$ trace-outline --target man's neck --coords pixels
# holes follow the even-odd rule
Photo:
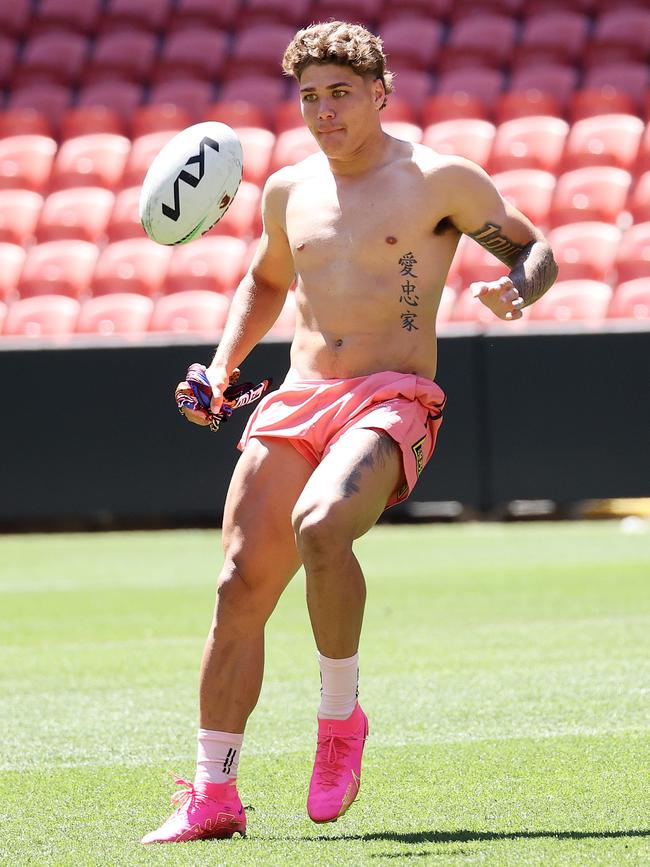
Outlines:
[[[367,139],[363,143],[355,152],[343,159],[332,159],[327,157],[330,169],[336,177],[354,177],[363,175],[385,163],[388,155],[391,151],[394,140],[379,127],[376,134],[374,133]]]

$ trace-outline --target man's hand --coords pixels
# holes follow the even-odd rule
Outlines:
[[[190,422],[203,426],[209,426],[212,421],[211,415],[218,415],[223,401],[223,393],[230,383],[238,378],[239,370],[232,379],[228,374],[225,368],[212,367],[206,368],[200,365],[209,381],[212,391],[210,402],[210,412],[197,403],[195,393],[191,385],[186,381],[180,382],[175,391],[175,398],[181,412]],[[187,403],[192,405],[183,405],[183,397],[187,398]]]
[[[478,299],[500,319],[510,321],[522,318],[522,308],[525,302],[509,277],[503,276],[496,281],[490,282],[476,282],[471,284],[470,289],[473,297]]]

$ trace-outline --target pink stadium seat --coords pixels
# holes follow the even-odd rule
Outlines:
[[[382,124],[388,121],[393,122],[397,121],[415,124],[419,123],[419,113],[417,113],[409,100],[401,97],[393,93],[389,96],[387,104],[381,111],[380,120]]]
[[[576,169],[562,174],[558,179],[550,214],[551,226],[557,226],[566,223],[594,220],[615,223],[624,207],[631,181],[631,175],[626,171],[617,167],[599,166],[592,166]]]
[[[13,38],[20,37],[24,32],[27,26],[32,10],[32,5],[31,0],[11,0],[11,2],[0,3],[0,32],[8,35]]]
[[[162,290],[172,252],[171,247],[160,245],[144,237],[124,240],[111,243],[102,251],[96,266],[92,286],[93,295],[111,294],[118,292],[134,292],[152,297]]]
[[[238,18],[241,27],[248,27],[255,24],[270,22],[288,24],[294,28],[306,26],[309,22],[310,14],[311,0],[247,0]]]
[[[513,69],[511,76],[509,88],[512,91],[525,91],[534,89],[553,97],[564,111],[568,101],[576,86],[578,78],[578,73],[574,67],[557,63],[549,63],[537,66],[525,66]]]
[[[458,119],[432,124],[424,130],[424,144],[441,153],[458,155],[469,159],[481,165],[486,167],[495,135],[495,126],[486,120]]]
[[[102,0],[86,0],[82,3],[77,0],[40,0],[32,14],[31,33],[37,33],[52,30],[61,30],[72,31],[87,35],[94,33],[100,17],[101,12]]]
[[[57,149],[56,143],[52,138],[38,135],[11,136],[0,141],[0,189],[15,188],[31,190],[38,192],[43,191],[49,180],[53,162]]]
[[[139,215],[139,202],[141,187],[137,186],[121,190],[116,194],[113,208],[107,226],[108,238],[110,242],[125,240],[131,238],[144,238],[144,233]]]
[[[537,225],[541,228],[548,225],[549,213],[556,181],[555,176],[548,172],[538,169],[517,169],[495,174],[493,180],[501,195],[509,201]]]
[[[594,66],[585,72],[582,84],[583,89],[597,89],[608,86],[615,90],[625,92],[634,100],[636,105],[641,105],[646,91],[650,85],[650,72],[647,64],[641,62],[620,62]]]
[[[628,94],[609,85],[603,85],[602,87],[593,89],[583,89],[575,91],[570,100],[569,109],[569,116],[572,122],[597,115],[614,114],[635,114],[637,107],[635,100]]]
[[[504,85],[503,73],[495,69],[476,66],[477,67],[451,70],[442,74],[438,79],[437,94],[454,94],[462,92],[479,99],[483,104],[487,112],[491,111]]]
[[[197,79],[183,78],[176,79],[178,80],[161,82],[152,87],[149,97],[149,104],[171,104],[179,106],[189,114],[194,120],[203,116],[208,105],[213,99],[213,85],[209,82]]]
[[[508,15],[491,14],[492,13],[479,13],[461,18],[454,23],[441,53],[438,65],[440,69],[450,69],[462,67],[488,66],[498,68],[506,64],[514,50],[516,31],[516,21]]]
[[[472,282],[496,280],[503,276],[508,274],[510,269],[476,242],[468,238],[461,248],[459,258],[459,267],[460,286],[466,289]]]
[[[229,101],[218,100],[208,105],[201,119],[221,121],[234,128],[243,127],[254,127],[272,129],[271,112],[244,99],[236,99]]]
[[[251,75],[260,74],[277,75],[280,68],[280,62],[286,48],[295,34],[295,27],[281,24],[270,24],[266,23],[240,29],[235,35],[226,71],[229,79],[243,75]]]
[[[588,279],[607,282],[611,279],[617,251],[621,238],[620,229],[608,223],[592,221],[593,222],[578,222],[556,227],[549,232],[547,237],[559,268],[558,280]]]
[[[168,22],[172,4],[167,0],[108,0],[105,8],[101,25],[104,30],[112,29],[124,31],[125,28],[136,28],[156,32],[163,30]]]
[[[11,80],[17,54],[17,49],[15,40],[0,34],[0,87],[5,87]]]
[[[98,106],[105,107],[118,113],[127,122],[132,113],[141,102],[143,97],[143,87],[132,82],[120,81],[107,81],[102,83],[88,84],[80,89],[77,100],[77,105],[81,107],[94,107]]]
[[[28,251],[18,285],[18,290],[21,297],[49,294],[65,295],[75,298],[79,298],[88,292],[90,283],[98,254],[95,244],[79,240],[58,240],[36,245]]]
[[[157,46],[156,38],[152,33],[136,30],[108,31],[100,35],[95,43],[90,61],[83,78],[85,84],[116,79],[140,83],[148,79],[152,69]]]
[[[592,280],[565,280],[557,283],[541,298],[531,306],[529,314],[532,321],[554,321],[559,323],[578,322],[595,326],[601,325],[607,314],[607,310],[612,296],[612,290],[606,283]]]
[[[517,51],[518,64],[545,61],[575,63],[581,56],[587,43],[590,22],[587,16],[573,10],[553,10],[532,15],[526,19],[523,25]]]
[[[36,236],[39,243],[53,240],[78,239],[96,243],[104,236],[115,197],[111,191],[98,187],[79,187],[66,189],[51,193],[47,198],[40,214],[36,230]]]
[[[650,281],[650,220],[631,226],[624,234],[616,254],[616,266],[618,282],[620,283],[641,278]]]
[[[0,190],[0,241],[15,244],[24,245],[33,237],[39,214],[43,205],[43,197],[34,191],[19,189]]]
[[[244,261],[247,250],[247,243],[239,238],[208,234],[187,245],[181,245],[175,248],[171,260],[165,284],[166,294],[187,290],[206,290],[230,295],[237,286],[244,272]]]
[[[318,21],[334,20],[349,21],[353,23],[371,23],[377,19],[383,5],[382,0],[317,0],[312,8],[312,14],[313,20]]]
[[[627,204],[627,208],[631,214],[635,222],[642,222],[650,220],[650,169],[639,176],[635,181],[630,193]]]
[[[319,150],[317,143],[309,130],[305,126],[280,133],[277,137],[272,157],[270,171],[276,171],[282,167],[296,163]]]
[[[528,116],[504,122],[497,128],[489,163],[491,173],[517,168],[537,168],[554,173],[559,166],[569,128],[568,124],[561,118],[550,116]]]
[[[634,165],[644,127],[643,121],[634,115],[622,114],[610,114],[581,119],[574,123],[567,139],[562,165],[564,171],[585,166],[596,165],[617,166],[630,171]]]
[[[434,123],[462,118],[479,119],[488,120],[488,112],[483,102],[477,97],[461,91],[449,94],[437,94],[426,98],[420,112],[421,122],[424,128]]]
[[[56,136],[56,130],[46,115],[34,108],[24,107],[26,108],[11,108],[0,111],[0,138],[18,135],[41,135],[52,137]]]
[[[608,318],[615,319],[629,319],[642,320],[646,322],[650,321],[650,281],[645,277],[635,279],[619,284],[613,294],[607,313]]]
[[[3,327],[6,317],[8,308],[6,304],[0,301],[0,336],[2,333]]]
[[[187,27],[203,26],[207,27],[228,29],[233,27],[234,23],[239,20],[241,9],[244,4],[243,0],[221,0],[217,3],[212,0],[177,0],[174,9],[171,25],[171,29],[181,29]]]
[[[211,233],[233,236],[247,240],[261,232],[261,217],[260,212],[261,190],[256,185],[246,181],[242,181],[236,196],[225,215],[212,229]]]
[[[452,309],[456,301],[457,295],[455,289],[448,285],[444,285],[436,317],[436,328],[439,330],[449,323]]]
[[[108,133],[118,135],[125,135],[127,131],[123,116],[115,110],[102,105],[80,106],[69,108],[61,118],[60,138],[63,140],[83,135],[101,133]]]
[[[3,336],[16,336],[27,337],[36,339],[42,337],[60,337],[67,336],[73,333],[80,309],[79,301],[70,297],[58,295],[44,295],[44,296],[28,298],[16,301],[9,307],[3,330]]]
[[[483,326],[492,326],[497,325],[500,321],[485,305],[473,296],[469,287],[465,287],[458,294],[449,314],[448,323],[473,323]]]
[[[278,104],[274,113],[274,118],[273,129],[277,135],[288,130],[304,127],[305,123],[297,96],[292,96]]]
[[[14,88],[9,95],[8,104],[9,109],[21,109],[30,108],[35,110],[46,117],[51,127],[54,131],[58,130],[62,117],[69,106],[72,98],[72,91],[66,86],[59,84],[50,84],[41,82]]]
[[[52,189],[60,189],[76,186],[98,186],[114,189],[121,180],[131,144],[127,137],[105,133],[81,135],[67,140],[60,147],[52,170],[51,183]]]
[[[527,0],[525,7],[526,15],[535,15],[557,10],[564,11],[569,10],[588,14],[592,12],[594,7],[594,0]]]
[[[140,336],[146,333],[151,319],[154,303],[151,298],[134,293],[117,293],[87,299],[83,302],[76,328],[77,333],[95,333],[105,335],[117,334],[122,335]]]
[[[272,76],[248,75],[244,77],[231,79],[222,84],[218,97],[220,101],[229,102],[242,100],[259,107],[265,112],[270,121],[275,107],[287,96],[287,82],[276,75]]]
[[[556,98],[552,95],[541,91],[535,88],[531,88],[521,91],[509,91],[500,95],[496,102],[494,109],[495,122],[499,124],[522,117],[539,116],[545,116],[562,117],[562,107]]]
[[[261,187],[268,177],[272,154],[276,140],[274,134],[268,130],[257,127],[239,127],[236,131],[241,142],[244,156],[243,165],[243,178]]]
[[[635,60],[645,62],[650,51],[650,9],[628,7],[622,2],[622,8],[602,12],[596,20],[590,44],[591,60],[596,59],[600,62],[615,60],[628,61]]]
[[[89,45],[87,38],[81,34],[62,31],[53,31],[34,36],[28,39],[23,49],[14,74],[14,84],[24,84],[39,81],[47,83],[57,82],[67,85],[73,85],[78,81],[86,61]]]
[[[136,139],[144,135],[157,132],[174,131],[186,128],[192,124],[193,119],[189,112],[179,105],[162,103],[164,104],[144,105],[136,108],[131,117],[130,126],[131,138]]]
[[[296,317],[296,309],[295,292],[291,290],[287,294],[285,301],[278,317],[268,333],[267,337],[284,340],[291,340],[295,331]]]
[[[405,121],[397,121],[383,120],[382,125],[384,132],[400,140],[420,144],[423,140],[423,131],[419,125]]]
[[[125,164],[120,186],[125,188],[142,184],[146,173],[153,160],[163,147],[174,135],[178,130],[168,130],[161,132],[153,132],[133,140],[131,149]]]
[[[640,141],[639,146],[636,163],[634,169],[637,174],[640,174],[650,169],[650,123],[646,124],[646,125]]]
[[[443,26],[439,22],[421,17],[405,16],[386,23],[381,32],[385,51],[390,59],[389,68],[395,65],[427,70],[434,65],[438,55],[442,41],[443,33]]]
[[[7,301],[13,300],[17,295],[17,286],[26,255],[25,250],[20,246],[13,244],[0,242],[0,299]]]
[[[452,0],[401,0],[400,4],[385,4],[380,16],[378,33],[382,34],[384,25],[389,22],[405,16],[416,16],[443,21],[447,18],[452,7]]]
[[[425,71],[405,68],[403,67],[393,67],[392,70],[396,75],[396,79],[394,85],[396,95],[402,99],[407,100],[412,106],[414,111],[418,113],[432,92],[434,84],[434,80],[432,75]]]
[[[228,56],[229,40],[228,34],[222,30],[195,27],[172,32],[164,41],[156,67],[155,76],[157,81],[170,80],[182,77],[211,81],[221,77]]]
[[[455,20],[460,18],[484,14],[485,6],[475,0],[456,0],[451,4],[450,11],[451,18]],[[517,16],[520,12],[523,4],[523,0],[494,0],[490,5],[490,9],[495,13],[510,16]]]
[[[177,292],[160,298],[156,301],[150,325],[150,332],[170,332],[178,334],[200,334],[212,340],[219,336],[224,327],[230,303],[227,297],[221,294],[206,290],[188,290],[190,291]]]

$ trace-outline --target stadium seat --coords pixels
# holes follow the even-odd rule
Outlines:
[[[311,0],[247,0],[237,19],[241,27],[247,27],[257,24],[270,22],[291,25],[294,29],[306,26],[309,22],[309,12],[311,5]]]
[[[63,337],[72,334],[79,315],[80,305],[76,299],[59,295],[44,295],[39,297],[28,298],[16,301],[9,307],[3,330],[3,336],[18,336],[31,338],[50,337]]]
[[[618,247],[621,239],[621,232],[617,227],[607,223],[593,221],[589,222],[578,222],[556,227],[548,233],[548,240],[559,268],[558,280],[587,279],[608,282],[611,278]]]
[[[237,21],[241,12],[241,8],[244,4],[243,0],[221,0],[217,3],[212,0],[177,0],[173,12],[173,16],[169,26],[170,30],[180,29],[188,27],[201,27],[229,29],[233,27],[233,23]]]
[[[473,68],[462,68],[448,71],[439,76],[436,94],[450,94],[465,93],[480,100],[483,104],[486,112],[490,113],[504,85],[504,76],[500,71],[492,68],[477,66]]]
[[[588,89],[580,89],[574,92],[570,100],[568,113],[572,122],[599,115],[614,114],[635,114],[637,107],[635,100],[627,93],[619,90],[610,85],[604,85],[600,88]]]
[[[107,133],[99,133],[80,136],[66,140],[60,147],[53,165],[51,180],[51,189],[60,189],[77,186],[98,186],[114,189],[121,180],[132,143],[126,137]]]
[[[0,242],[0,299],[4,301],[10,301],[17,297],[17,288],[18,282],[23,266],[26,255],[24,248],[14,244]]]
[[[449,323],[452,310],[457,298],[456,290],[449,285],[444,285],[436,317],[436,330],[438,331]]]
[[[523,91],[509,91],[500,95],[495,103],[494,110],[495,123],[499,124],[522,117],[537,116],[545,116],[562,117],[562,107],[556,98],[552,95],[535,88],[530,88]]]
[[[132,82],[120,81],[107,81],[102,83],[89,84],[80,88],[76,104],[81,107],[105,107],[118,113],[127,124],[132,113],[141,102],[143,97],[143,87]]]
[[[118,112],[105,106],[99,105],[95,106],[80,106],[69,108],[61,118],[60,133],[61,140],[89,134],[106,133],[117,135],[125,135],[127,131],[124,119]]]
[[[243,178],[259,186],[263,185],[269,173],[271,158],[276,139],[273,133],[266,129],[255,127],[238,127],[236,131],[242,145],[243,153]]]
[[[50,294],[65,295],[78,299],[88,292],[98,254],[98,250],[95,244],[79,240],[58,240],[36,245],[28,251],[18,284],[18,291],[22,298],[38,295]]]
[[[645,62],[650,51],[650,9],[637,8],[632,6],[628,7],[622,2],[623,8],[603,12],[597,17],[590,42],[588,58],[589,63],[617,60]]]
[[[585,89],[597,89],[607,86],[627,94],[634,100],[636,106],[641,106],[647,89],[650,85],[650,73],[647,63],[627,61],[620,62],[595,66],[585,71],[581,86]]]
[[[488,112],[483,102],[478,98],[461,91],[449,94],[436,94],[425,99],[420,112],[421,123],[424,128],[434,123],[463,118],[488,120]]]
[[[8,309],[6,304],[0,300],[0,334],[1,336]]]
[[[0,3],[0,32],[4,33],[12,38],[19,38],[24,34],[32,12],[32,4],[31,0],[11,0],[11,2]]]
[[[458,155],[469,159],[483,166],[487,165],[495,134],[495,126],[486,120],[458,119],[433,124],[427,127],[424,131],[423,143],[440,153]]]
[[[484,15],[485,5],[474,0],[454,0],[450,6],[450,15],[453,21],[464,17]],[[498,14],[515,17],[520,13],[523,4],[523,0],[493,0],[490,5],[491,12]]]
[[[117,334],[121,335],[140,336],[146,334],[153,311],[154,303],[151,298],[134,293],[117,293],[86,299],[82,304],[76,327],[77,333],[93,333],[105,335]]]
[[[292,339],[295,331],[296,319],[296,307],[295,292],[291,289],[287,294],[285,301],[278,317],[265,337],[288,341]]]
[[[608,319],[629,319],[642,320],[646,322],[650,321],[650,282],[647,277],[630,280],[619,284],[613,294],[607,312]]]
[[[156,301],[149,329],[153,332],[169,332],[179,334],[200,334],[213,341],[220,335],[225,324],[230,302],[225,295],[206,290],[191,290],[173,293],[160,298]]]
[[[141,136],[156,132],[173,131],[184,129],[192,124],[193,119],[189,112],[179,105],[162,103],[164,104],[145,105],[137,107],[131,115],[130,126],[131,139],[136,139]],[[232,126],[227,120],[225,122]]]
[[[583,119],[575,122],[572,126],[567,139],[561,168],[566,171],[576,168],[594,165],[616,166],[631,171],[635,163],[644,126],[643,120],[633,115],[623,114],[608,114]]]
[[[305,122],[302,114],[299,98],[295,95],[284,100],[278,104],[274,112],[273,123],[273,129],[277,135],[288,130],[305,127]]]
[[[423,139],[423,131],[419,125],[405,121],[397,121],[383,120],[382,125],[384,132],[400,140],[420,144]]]
[[[514,49],[517,24],[511,16],[486,13],[478,13],[471,16],[462,17],[453,24],[438,61],[438,69],[443,70],[482,66],[500,68],[506,64]]]
[[[55,134],[59,128],[62,117],[71,103],[72,91],[66,86],[59,84],[50,84],[41,82],[14,88],[9,94],[8,107],[12,110],[30,108],[37,111],[46,118]]]
[[[549,211],[553,197],[556,180],[554,175],[539,169],[517,169],[495,174],[493,180],[501,195],[509,201],[541,229],[548,225]]]
[[[256,185],[246,181],[242,181],[236,196],[225,215],[212,229],[211,233],[228,235],[247,240],[256,235],[260,235],[261,227],[261,217],[260,210],[261,190]]]
[[[77,83],[86,63],[89,45],[87,38],[81,34],[62,31],[53,31],[30,37],[24,46],[14,73],[14,85],[22,85],[38,81],[49,83],[57,82],[68,86]]]
[[[450,311],[448,321],[450,323],[473,323],[482,326],[493,326],[498,324],[500,320],[483,303],[473,296],[469,287],[465,287],[457,295]]]
[[[102,0],[86,0],[82,3],[77,0],[41,0],[33,11],[30,32],[38,33],[50,30],[63,30],[76,32],[86,35],[92,35],[95,31],[101,14]]]
[[[25,107],[23,108],[10,108],[0,111],[0,139],[17,135],[42,135],[54,138],[57,132],[47,116],[35,108]]]
[[[644,131],[640,140],[636,163],[634,167],[634,170],[638,175],[650,169],[650,123],[647,123]]]
[[[635,222],[641,222],[650,221],[650,169],[639,176],[635,181],[633,186],[630,191],[627,207]]]
[[[396,76],[394,85],[397,96],[408,100],[416,114],[421,110],[426,100],[431,96],[434,85],[434,77],[426,71],[397,67],[390,67]]]
[[[43,191],[48,183],[57,148],[56,142],[52,138],[38,135],[23,135],[8,137],[0,141],[0,189],[14,188],[32,190],[38,192]]]
[[[467,288],[471,283],[479,281],[492,281],[508,274],[510,269],[498,259],[479,244],[468,237],[460,250],[458,269],[459,273],[459,285],[463,288]]]
[[[386,23],[381,32],[385,52],[390,59],[389,68],[395,65],[409,67],[416,69],[427,70],[434,65],[440,50],[443,34],[443,26],[437,21],[419,17],[412,17],[405,14],[400,18]]]
[[[165,39],[156,65],[155,74],[156,81],[171,80],[181,77],[211,81],[220,78],[228,57],[229,37],[224,30],[197,28],[185,29],[173,32]]]
[[[222,122],[234,128],[243,127],[252,127],[274,129],[271,119],[272,112],[267,110],[244,99],[235,99],[227,101],[218,100],[207,106],[201,120],[214,120]]]
[[[17,53],[16,41],[3,35],[0,35],[0,87],[4,88],[11,80],[16,61]]]
[[[287,165],[293,164],[319,151],[318,144],[306,126],[281,132],[277,137],[271,161],[270,171],[273,172]]]
[[[132,292],[152,297],[161,291],[167,271],[172,253],[171,247],[160,245],[144,237],[123,240],[111,243],[103,250],[97,262],[92,284],[93,295],[111,294],[118,292]]]
[[[236,79],[232,79],[222,84],[218,95],[219,101],[230,102],[242,100],[258,107],[266,113],[269,125],[276,106],[287,97],[287,83],[278,76],[251,76]]]
[[[631,182],[631,175],[626,171],[617,167],[599,166],[592,166],[572,170],[559,176],[551,208],[550,219],[552,227],[566,223],[587,221],[591,220],[615,223],[622,212]]]
[[[172,104],[178,106],[187,112],[194,121],[203,116],[208,105],[212,101],[214,93],[212,83],[198,79],[180,78],[176,80],[161,82],[155,85],[151,89],[148,100],[150,104]]]
[[[419,124],[419,117],[410,101],[395,94],[390,94],[387,103],[381,111],[380,118],[381,123],[388,122],[405,122],[413,124]],[[299,108],[297,113],[301,114]]]
[[[543,296],[531,306],[529,314],[532,321],[554,321],[559,323],[578,322],[594,326],[600,326],[605,318],[612,295],[612,290],[606,283],[592,280],[566,280],[558,282]]]
[[[0,241],[20,245],[24,245],[33,237],[39,214],[43,205],[43,197],[32,190],[16,189],[0,190]]]
[[[312,9],[312,16],[314,21],[340,20],[355,23],[368,24],[375,21],[378,17],[383,5],[382,0],[316,0]]]
[[[180,245],[174,249],[165,283],[166,294],[187,290],[206,290],[231,295],[244,273],[244,261],[248,246],[242,239],[223,235],[214,235],[210,233],[186,245]]]
[[[147,170],[164,145],[168,143],[178,130],[168,130],[160,132],[153,132],[133,140],[131,148],[126,161],[121,179],[120,186],[126,188],[142,184]]]
[[[518,168],[537,168],[554,173],[559,166],[569,128],[568,124],[561,118],[550,116],[528,116],[504,122],[497,128],[489,162],[490,172],[498,172]]]
[[[119,30],[123,31],[127,28],[135,28],[155,32],[164,30],[169,18],[172,4],[167,0],[108,0],[105,6],[102,20],[100,25],[102,30]]]
[[[152,33],[135,30],[121,30],[104,33],[99,36],[94,45],[92,54],[83,78],[85,84],[109,80],[122,80],[142,83],[148,80],[153,66],[157,45],[156,37]]]
[[[144,233],[139,214],[139,203],[141,187],[137,186],[120,190],[116,195],[112,211],[107,226],[108,240],[112,242],[132,238],[142,238]]]
[[[381,34],[385,25],[394,20],[406,16],[418,16],[443,22],[447,19],[452,6],[452,0],[403,0],[398,4],[386,3],[381,11],[377,30]]]
[[[282,24],[260,24],[241,29],[235,33],[230,55],[228,59],[226,74],[227,81],[245,75],[277,75],[280,67],[280,62],[286,48],[295,34],[295,28]]]
[[[587,43],[590,22],[588,16],[572,10],[552,10],[530,16],[524,21],[517,49],[517,66],[548,61],[572,64],[579,60]]]
[[[518,91],[523,92],[533,89],[552,96],[564,112],[568,101],[576,86],[578,78],[578,73],[574,67],[557,63],[553,64],[549,63],[536,66],[523,66],[512,70],[509,87],[509,91]]]
[[[50,194],[45,201],[36,229],[36,236],[39,243],[53,240],[78,239],[96,243],[105,235],[109,217],[113,208],[114,196],[112,192],[100,187],[79,187],[61,190]]]
[[[618,282],[621,283],[639,278],[645,278],[646,281],[650,281],[650,220],[631,226],[624,234],[616,253],[616,266]]]

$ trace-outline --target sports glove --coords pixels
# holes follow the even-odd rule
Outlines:
[[[238,383],[240,372],[236,367],[230,377],[230,383],[223,393],[223,402],[218,413],[213,413],[210,408],[213,392],[203,365],[195,363],[188,368],[185,381],[190,387],[193,395],[188,395],[183,383],[179,384],[175,393],[176,404],[180,412],[185,408],[194,411],[198,409],[203,410],[209,417],[209,426],[212,431],[217,432],[222,422],[226,422],[232,414],[233,410],[254,402],[261,398],[268,390],[272,382],[271,378],[265,379],[256,385],[251,382]]]

